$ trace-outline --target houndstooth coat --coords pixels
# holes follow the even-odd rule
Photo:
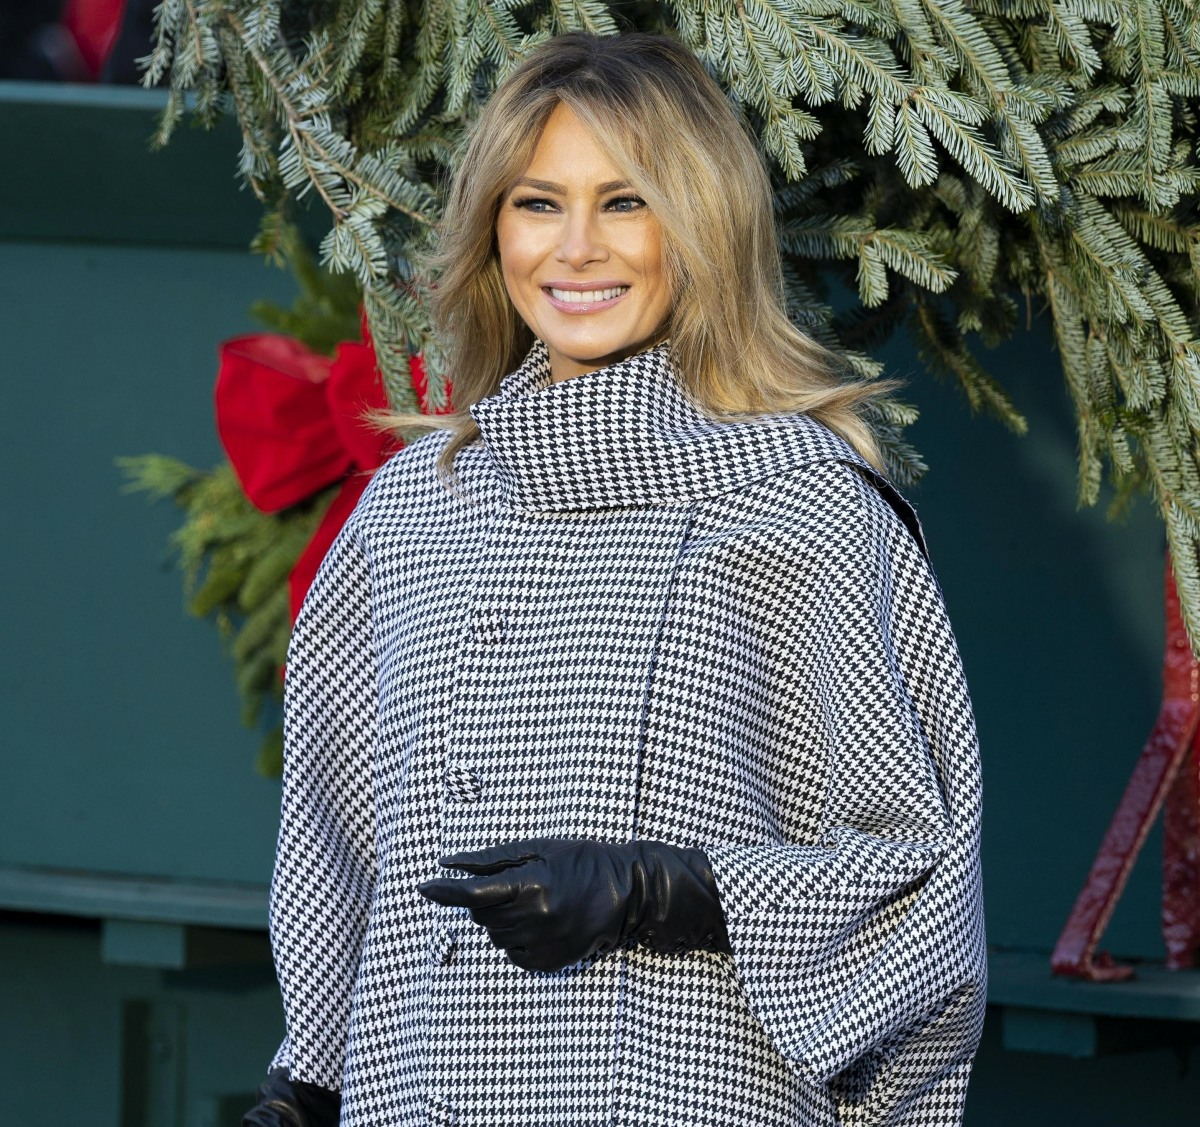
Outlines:
[[[679,391],[665,345],[555,385],[543,346],[472,411],[483,437],[459,454],[457,493],[436,480],[445,431],[414,442],[379,472],[327,558],[296,625],[288,663],[283,814],[272,894],[271,929],[288,1031],[275,1061],[300,1079],[343,1090],[342,1123],[354,1127],[760,1127],[958,1123],[984,1005],[985,962],[978,855],[980,792],[973,718],[952,634],[909,507],[843,440],[803,414],[735,422],[710,422]],[[462,910],[433,905],[415,892],[443,854],[533,836],[655,839],[706,850],[715,876],[734,954],[661,954],[633,947],[551,974],[512,966]]]

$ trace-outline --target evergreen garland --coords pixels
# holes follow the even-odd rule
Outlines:
[[[186,110],[205,123],[233,111],[243,131],[240,173],[267,206],[256,249],[276,252],[302,196],[314,195],[330,215],[322,259],[359,282],[387,386],[397,406],[413,407],[406,358],[423,353],[435,405],[442,401],[443,375],[411,262],[439,218],[440,192],[459,135],[489,91],[533,46],[560,30],[667,29],[695,50],[750,121],[774,169],[790,303],[796,319],[868,378],[880,370],[868,350],[905,326],[932,369],[957,381],[970,403],[1020,432],[1026,425],[1002,386],[975,357],[974,342],[993,345],[1014,333],[1025,307],[1048,312],[1078,421],[1081,503],[1096,502],[1106,470],[1119,491],[1144,483],[1153,491],[1165,522],[1189,633],[1200,643],[1200,229],[1196,211],[1200,30],[1199,6],[1187,0],[679,0],[670,3],[522,0],[164,0],[157,12],[157,44],[147,61],[147,84],[168,80],[170,95],[158,138],[164,143]],[[904,482],[924,469],[901,435],[913,409],[893,402],[877,409],[893,473]],[[857,290],[860,306],[835,317],[828,294],[836,281]]]
[[[118,459],[118,463],[129,479],[128,489],[147,493],[151,499],[171,499],[186,514],[184,523],[171,537],[183,573],[189,613],[215,623],[233,661],[243,724],[253,730],[268,721],[255,764],[259,774],[278,778],[282,768],[283,736],[278,710],[283,698],[283,672],[292,625],[289,610],[288,576],[337,490],[329,488],[305,504],[274,514],[263,514],[247,500],[230,464],[222,464],[210,471],[199,470],[168,456],[152,454]]]
[[[168,455],[149,454],[116,459],[127,480],[126,491],[146,493],[151,500],[171,500],[186,516],[169,541],[182,571],[187,610],[194,616],[214,623],[233,663],[243,725],[250,729],[266,728],[256,760],[256,771],[270,778],[282,773],[283,737],[280,713],[283,697],[283,676],[292,625],[288,578],[337,493],[340,482],[276,513],[263,513],[246,496],[232,466],[226,461],[211,470],[200,470]],[[262,300],[251,307],[251,314],[271,331],[292,335],[318,354],[333,355],[339,342],[356,339],[359,332],[359,295],[353,276],[321,270],[293,227],[284,227],[277,248],[280,264],[289,266],[300,290],[289,309]]]

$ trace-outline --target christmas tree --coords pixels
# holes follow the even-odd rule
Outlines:
[[[1200,642],[1200,227],[1196,215],[1200,10],[1188,0],[690,0],[604,4],[593,0],[163,0],[145,80],[170,86],[160,141],[189,113],[204,124],[232,112],[243,130],[240,173],[266,206],[256,249],[274,255],[285,243],[301,197],[314,196],[329,218],[321,255],[327,266],[357,278],[388,390],[396,406],[414,407],[407,358],[424,356],[433,404],[443,401],[444,376],[421,298],[427,279],[413,266],[438,222],[442,187],[461,135],[496,82],[547,36],[573,28],[606,35],[634,29],[673,33],[697,53],[745,116],[773,170],[791,307],[796,320],[867,378],[880,372],[869,351],[898,329],[909,331],[930,368],[957,381],[972,408],[990,412],[1019,432],[1025,423],[975,347],[1005,340],[1034,311],[1048,315],[1078,420],[1080,501],[1094,504],[1106,474],[1120,494],[1143,485],[1154,494],[1164,521],[1191,639]],[[902,434],[913,410],[893,401],[876,408],[893,473],[904,482],[924,469]],[[858,296],[851,309],[830,306],[840,284]]]

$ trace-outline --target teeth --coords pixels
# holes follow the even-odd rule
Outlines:
[[[626,286],[621,286],[601,290],[585,291],[576,291],[564,290],[550,287],[550,292],[555,299],[563,302],[578,303],[592,303],[611,299],[625,292],[630,287]]]

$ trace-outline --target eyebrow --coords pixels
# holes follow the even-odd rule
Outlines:
[[[553,194],[563,195],[567,194],[565,186],[551,182],[527,178],[521,178],[514,183],[513,188],[523,186]],[[624,180],[612,180],[597,185],[595,191],[599,194],[605,194],[609,192],[629,188],[630,184]]]

